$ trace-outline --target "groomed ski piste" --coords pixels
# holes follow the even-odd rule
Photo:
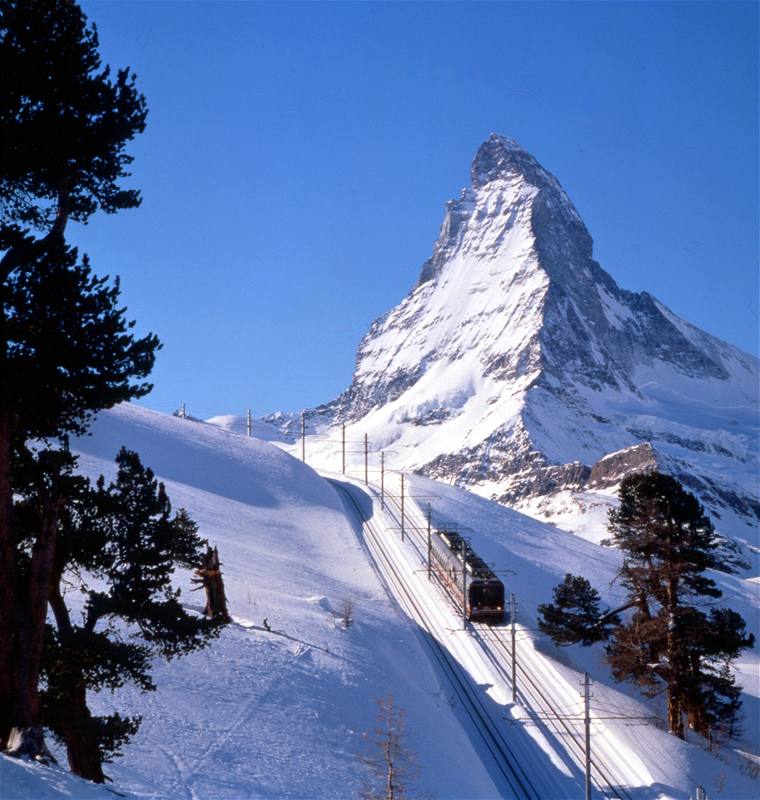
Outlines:
[[[748,653],[736,671],[744,686],[744,735],[716,753],[670,736],[651,719],[664,714],[660,700],[644,701],[633,686],[612,682],[599,648],[556,648],[535,630],[536,605],[551,598],[551,588],[569,571],[587,576],[611,606],[620,600],[620,588],[612,582],[621,558],[618,553],[466,492],[415,476],[407,476],[402,543],[398,475],[386,475],[384,503],[373,474],[365,487],[361,473],[320,475],[279,447],[211,425],[124,405],[100,415],[91,435],[76,442],[82,471],[93,477],[114,474],[113,458],[121,445],[134,449],[165,483],[175,509],[185,507],[220,553],[233,623],[205,651],[154,668],[158,691],[144,695],[131,688],[92,697],[93,708],[144,714],[141,731],[107,770],[114,782],[106,788],[73,778],[63,765],[47,767],[0,757],[0,798],[114,798],[113,790],[132,798],[356,798],[370,774],[361,757],[374,753],[366,735],[375,725],[376,700],[390,695],[406,716],[405,746],[419,758],[419,789],[438,798],[582,798],[584,789],[581,682],[585,671],[593,678],[592,721],[593,798],[686,799],[701,785],[711,798],[757,798],[758,730],[758,650]],[[512,702],[510,632],[508,626],[463,625],[461,612],[426,573],[421,535],[429,502],[434,523],[453,522],[465,528],[475,550],[495,567],[517,599],[517,700]],[[757,634],[758,582],[719,574],[725,603],[740,612]],[[189,591],[189,575],[178,575],[186,605],[200,610],[202,597]],[[339,619],[347,601],[353,605],[353,622],[347,629]]]

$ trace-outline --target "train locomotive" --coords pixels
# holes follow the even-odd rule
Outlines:
[[[470,621],[484,621],[492,624],[504,622],[505,592],[503,583],[460,535],[454,531],[440,530],[432,530],[430,540],[430,567],[457,605],[461,607],[463,595],[467,599],[466,614]]]

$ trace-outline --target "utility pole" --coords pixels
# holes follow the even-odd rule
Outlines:
[[[516,676],[516,665],[517,661],[516,646],[516,625],[517,607],[515,595],[511,592],[510,599],[510,612],[511,634],[511,671],[512,693],[512,702],[516,704],[516,693],[517,689]]]
[[[431,536],[432,532],[431,519],[431,504],[428,502],[427,511],[427,572],[428,580],[431,580],[431,564],[432,544],[432,540]]]
[[[344,422],[342,425],[342,474],[346,474],[346,426]]]
[[[364,463],[365,481],[365,485],[368,485],[368,434],[365,433],[364,438]]]
[[[466,578],[467,574],[466,565],[466,545],[462,539],[462,592],[463,630],[466,630],[467,626],[467,583]]]
[[[185,403],[186,402],[182,401],[180,406],[180,410],[179,414],[180,418],[185,419],[186,417],[186,408]]]
[[[306,459],[305,458],[305,412],[302,411],[301,416],[301,433],[302,455],[302,460],[305,464]]]
[[[247,436],[250,437],[252,436],[252,422],[251,409],[249,408],[246,412],[246,426]]]
[[[585,672],[583,687],[584,705],[585,752],[585,800],[591,800],[591,725],[590,710],[591,688],[591,681],[587,672]]]
[[[404,473],[402,473],[401,477],[401,540],[404,541],[405,529],[405,503],[404,480]]]
[[[381,509],[383,510],[385,509],[384,496],[384,451],[381,451]]]

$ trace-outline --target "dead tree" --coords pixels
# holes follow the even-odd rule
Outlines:
[[[389,693],[387,697],[378,700],[378,711],[376,717],[376,726],[365,737],[369,752],[360,756],[360,761],[368,767],[371,776],[368,783],[360,791],[361,800],[406,800],[416,795],[413,786],[419,774],[417,755],[406,747],[405,711],[396,707],[393,696]]]
[[[338,611],[335,617],[345,629],[351,626],[354,620],[353,614],[354,616],[355,600],[350,596],[343,599],[340,604]]]
[[[219,557],[217,548],[207,545],[207,549],[201,565],[195,571],[195,577],[191,579],[193,583],[199,584],[195,590],[203,588],[206,596],[206,605],[203,613],[208,617],[215,619],[222,619],[228,622],[231,620],[228,610]]]

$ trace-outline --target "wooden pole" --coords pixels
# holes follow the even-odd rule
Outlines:
[[[401,540],[404,541],[405,529],[405,506],[404,475],[402,472],[401,477]]]
[[[246,413],[246,426],[247,436],[250,437],[252,436],[252,422],[251,409],[249,408]]]
[[[512,693],[512,702],[516,703],[517,680],[516,675],[517,656],[516,651],[516,625],[517,607],[515,595],[511,592],[510,599],[510,614],[511,636],[511,671]]]
[[[462,593],[463,629],[467,629],[467,589],[466,574],[467,576],[466,567],[466,550],[464,540],[462,540]]]
[[[584,720],[585,742],[585,800],[591,800],[591,725],[590,712],[591,684],[589,674],[585,672],[584,683]]]
[[[428,503],[427,514],[427,566],[428,580],[431,580],[431,566],[432,544],[431,506],[430,503]]]
[[[381,451],[381,507],[384,511],[385,506],[384,499],[384,451]]]

